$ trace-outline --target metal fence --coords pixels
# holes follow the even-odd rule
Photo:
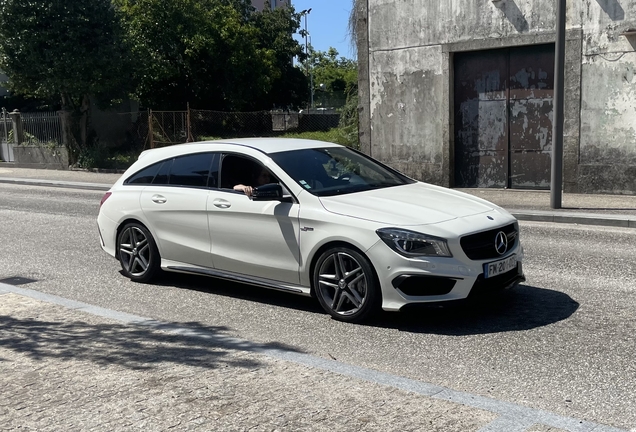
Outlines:
[[[333,110],[319,108],[305,112],[275,111],[240,112],[225,112],[206,110],[194,110],[189,108],[183,111],[155,111],[151,110],[123,113],[101,112],[93,118],[95,131],[97,136],[97,147],[107,152],[118,151],[130,152],[182,143],[209,139],[266,136],[278,136],[286,134],[329,130],[338,127],[340,115]],[[21,144],[37,144],[62,145],[63,141],[62,120],[58,112],[20,113],[16,116],[3,110],[0,119],[0,159],[4,161],[13,161],[12,150],[18,138]],[[18,129],[17,137],[14,136],[14,127]]]
[[[148,110],[148,121],[149,129],[148,134],[151,148],[164,146],[191,141],[193,140],[191,136],[190,118],[190,110],[182,111],[158,111]]]
[[[9,146],[9,132],[12,128],[12,124],[8,114],[6,110],[3,107],[0,113],[0,160],[6,162],[10,162],[14,161],[12,146]]]
[[[266,136],[276,136],[292,132],[297,133],[319,131],[325,131],[338,127],[340,115],[332,111],[318,111],[309,113],[280,111],[234,112],[225,112],[202,110],[189,110],[190,114],[189,119],[190,132],[189,139],[195,141],[213,138],[247,137]]]
[[[258,136],[271,135],[273,130],[272,118],[269,112],[262,111],[256,112],[223,112],[203,110],[190,110],[191,114],[190,118],[191,122],[191,140],[196,141],[214,138],[241,137]]]
[[[40,144],[47,144],[60,145],[63,143],[62,132],[62,125],[60,115],[56,112],[39,112],[35,113],[21,113],[21,122],[23,130],[22,136],[25,143]]]
[[[148,142],[150,148],[166,146],[179,143],[222,138],[242,137],[275,136],[291,132],[325,131],[338,127],[340,115],[334,111],[318,110],[309,113],[276,111],[238,112],[225,112],[206,110],[188,109],[184,111],[148,111]]]
[[[5,108],[2,108],[0,115],[0,138],[1,142],[6,143],[8,142],[8,138],[11,127],[11,121],[9,117],[8,113]]]
[[[19,144],[62,145],[63,141],[62,134],[62,124],[60,116],[57,112],[20,113],[14,112],[9,114],[3,107],[0,117],[0,160],[7,162],[14,162],[14,155],[13,146]]]

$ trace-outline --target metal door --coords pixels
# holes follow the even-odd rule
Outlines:
[[[554,76],[554,47],[551,44],[455,54],[454,106],[455,136],[455,185],[459,187],[483,187],[548,189],[550,184],[550,162],[552,138],[552,103]]]

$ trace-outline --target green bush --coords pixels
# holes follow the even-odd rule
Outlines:
[[[90,169],[96,168],[107,169],[117,169],[121,170],[126,169],[136,161],[139,155],[139,152],[133,151],[119,152],[115,149],[109,149],[99,146],[93,146],[88,148],[81,150],[78,156],[77,163],[78,167]]]

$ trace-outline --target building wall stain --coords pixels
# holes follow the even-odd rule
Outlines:
[[[362,107],[369,124],[369,150],[372,155],[419,179],[449,186],[460,183],[483,187],[549,188],[549,167],[552,148],[552,88],[548,85],[554,70],[537,67],[531,55],[524,54],[521,66],[513,63],[510,75],[504,78],[501,69],[490,69],[485,61],[477,79],[468,83],[476,95],[457,101],[454,66],[457,56],[470,52],[484,53],[488,50],[539,45],[554,42],[556,3],[552,0],[510,0],[476,2],[468,0],[367,0],[368,27],[364,26],[368,72],[361,82],[368,82],[368,107]],[[607,192],[636,194],[636,48],[636,37],[624,35],[625,31],[636,26],[636,2],[617,0],[567,0],[567,20],[564,146],[564,187],[570,192]],[[514,93],[519,88],[528,90],[522,96]],[[503,84],[510,85],[510,94],[505,95]],[[458,168],[461,159],[473,160]]]
[[[374,157],[387,162],[393,166],[402,168],[406,174],[419,178],[423,175],[431,175],[436,178],[441,178],[441,155],[434,143],[441,143],[442,132],[441,123],[430,120],[439,115],[439,107],[435,103],[440,99],[441,79],[442,75],[439,58],[441,51],[439,47],[392,52],[383,52],[373,53],[370,60],[374,73],[370,74],[371,100],[371,152]]]
[[[582,97],[581,120],[580,164],[604,165],[623,164],[636,165],[636,80],[634,76],[636,65],[636,53],[626,53],[618,61],[610,61],[599,55],[586,58],[582,68]]]

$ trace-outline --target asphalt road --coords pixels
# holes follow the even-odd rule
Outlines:
[[[488,302],[399,313],[385,313],[366,325],[345,324],[332,320],[311,299],[204,278],[169,275],[158,285],[133,284],[119,273],[119,264],[100,250],[96,224],[97,208],[102,192],[8,185],[0,185],[0,280],[15,276],[37,280],[24,287],[112,309],[171,322],[198,322],[218,329],[221,333],[260,343],[282,344],[313,355],[454,389],[576,418],[627,429],[636,427],[636,265],[636,230],[543,223],[522,223],[522,240],[526,253],[525,269],[528,283]]]

